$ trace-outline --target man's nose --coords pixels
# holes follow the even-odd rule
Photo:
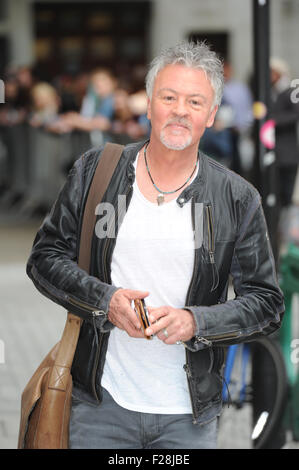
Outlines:
[[[173,109],[176,114],[180,116],[184,116],[188,114],[188,110],[187,105],[185,99],[181,98],[182,99],[178,99],[176,102],[174,109]]]

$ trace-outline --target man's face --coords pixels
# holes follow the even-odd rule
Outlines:
[[[95,91],[100,97],[105,97],[112,93],[114,91],[115,85],[113,80],[109,75],[104,72],[97,72],[92,78],[92,84]]]
[[[276,70],[272,68],[270,71],[270,77],[272,85],[273,85],[279,80],[281,76]]]
[[[168,148],[174,150],[182,150],[191,145],[197,145],[206,127],[212,127],[217,109],[217,106],[213,106],[214,92],[211,85],[204,72],[200,69],[196,70],[182,65],[175,64],[166,66],[158,74],[155,81],[152,98],[148,102],[148,117],[151,121],[152,130],[151,139],[158,139]]]

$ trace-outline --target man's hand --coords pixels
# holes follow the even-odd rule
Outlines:
[[[152,308],[148,307],[149,315],[151,326],[145,330],[146,335],[156,334],[158,338],[167,344],[174,344],[179,341],[188,341],[194,336],[196,329],[196,324],[192,313],[187,310],[174,308],[169,306],[164,306],[157,308]]]
[[[125,289],[118,289],[113,295],[110,302],[108,314],[108,320],[117,327],[127,332],[129,336],[137,338],[145,338],[141,328],[140,322],[134,310],[131,305],[132,300],[137,299],[142,299],[148,296],[150,292],[144,292],[135,290]]]

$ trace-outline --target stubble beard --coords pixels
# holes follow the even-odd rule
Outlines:
[[[192,140],[191,126],[187,123],[186,122],[184,123],[180,121],[176,120],[177,121],[171,121],[167,123],[166,124],[161,131],[160,135],[160,139],[164,146],[169,149],[172,150],[183,150],[189,146],[191,144]],[[167,136],[167,134],[166,129],[168,125],[173,123],[184,124],[189,130],[190,134],[183,139],[184,140],[180,142],[176,142],[174,141],[175,135],[175,131],[172,136]],[[179,135],[179,133],[176,134]]]

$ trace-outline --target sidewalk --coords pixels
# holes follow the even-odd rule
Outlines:
[[[27,226],[8,229],[0,228],[0,292],[1,302],[0,325],[0,339],[4,348],[4,364],[2,356],[0,364],[0,449],[13,449],[17,447],[17,442],[20,414],[20,399],[22,391],[33,372],[50,349],[60,338],[65,320],[65,313],[64,309],[43,297],[35,288],[25,272],[25,264],[28,257],[37,226]]]

